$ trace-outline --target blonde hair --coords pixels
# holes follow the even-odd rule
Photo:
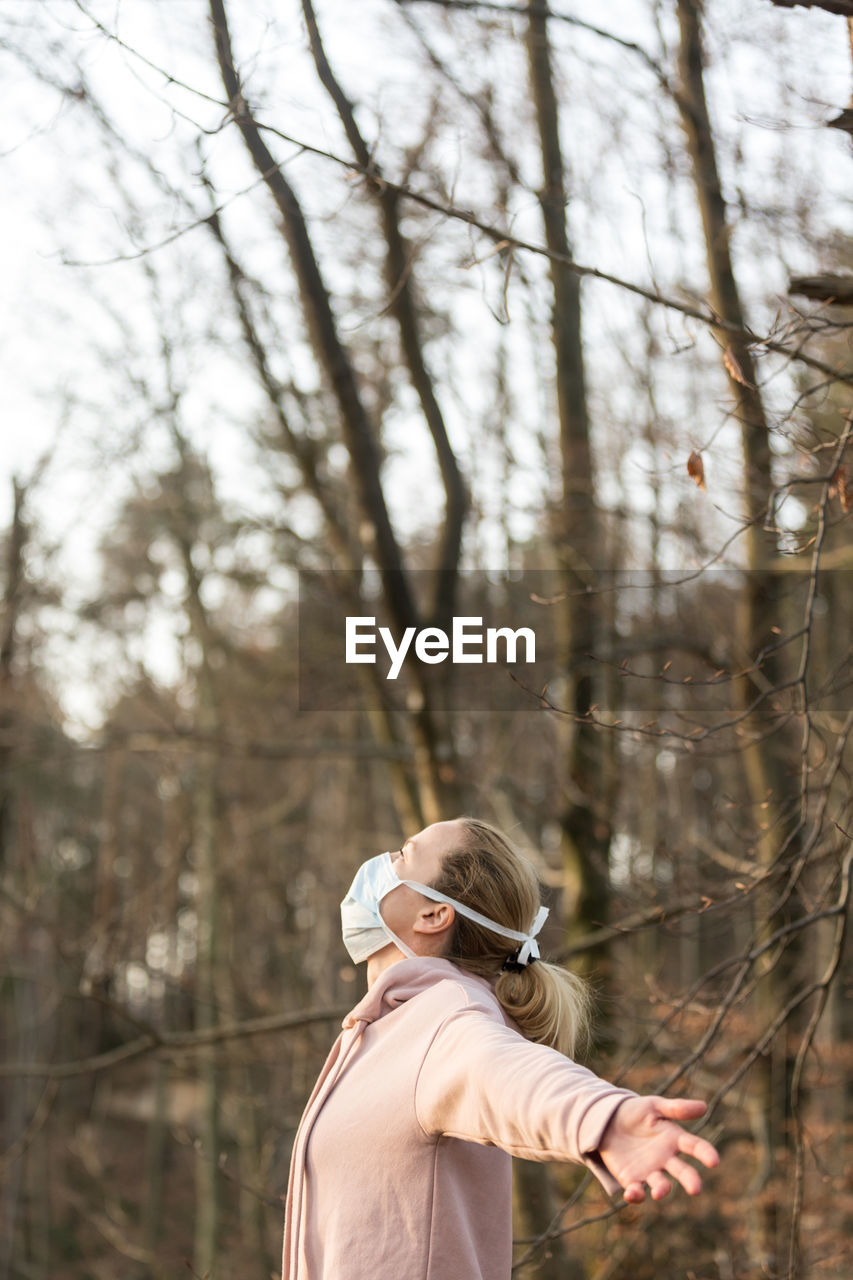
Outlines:
[[[538,960],[515,972],[503,968],[515,949],[508,939],[457,913],[445,957],[470,972],[494,982],[495,995],[505,1011],[517,1023],[525,1037],[571,1055],[588,1034],[590,1000],[585,981],[561,967]],[[465,831],[461,844],[447,852],[433,887],[504,926],[524,932],[530,928],[540,904],[539,883],[533,866],[519,855],[505,835],[495,827],[472,817],[457,819]]]

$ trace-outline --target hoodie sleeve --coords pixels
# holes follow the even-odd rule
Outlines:
[[[447,1136],[502,1148],[510,1154],[534,1161],[576,1161],[585,1164],[611,1195],[621,1189],[596,1153],[609,1119],[623,1100],[637,1095],[609,1083],[549,1047],[530,1042],[483,1007],[469,1005],[454,1012],[441,1023],[425,1055],[416,1086],[416,1114],[423,1131],[430,1137]]]

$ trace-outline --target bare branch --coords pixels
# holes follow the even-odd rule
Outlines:
[[[823,275],[792,277],[789,284],[790,293],[803,296],[816,301],[845,306],[853,305],[853,275],[821,274]]]
[[[853,0],[771,0],[771,2],[779,7],[792,8],[796,7],[813,8],[819,8],[825,11],[847,17],[853,17]]]
[[[0,1063],[0,1078],[21,1077],[37,1077],[60,1080],[109,1070],[156,1050],[170,1053],[183,1052],[269,1033],[296,1030],[319,1023],[340,1021],[349,1011],[348,1007],[304,1011],[296,1014],[275,1014],[231,1024],[223,1024],[193,1032],[153,1032],[110,1051],[80,1060],[57,1063]]]

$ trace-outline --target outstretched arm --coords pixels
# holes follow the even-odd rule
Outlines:
[[[598,1147],[600,1158],[622,1187],[625,1201],[635,1203],[645,1199],[644,1183],[648,1186],[652,1199],[660,1200],[670,1192],[672,1176],[690,1196],[698,1194],[702,1186],[700,1175],[694,1167],[681,1158],[685,1154],[693,1157],[710,1169],[719,1163],[719,1155],[711,1143],[684,1129],[679,1122],[697,1118],[705,1112],[707,1106],[701,1100],[649,1097],[628,1097],[620,1103],[607,1125]]]

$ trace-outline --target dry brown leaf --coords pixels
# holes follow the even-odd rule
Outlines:
[[[845,513],[849,513],[853,499],[853,486],[849,482],[849,472],[847,464],[843,463],[838,466],[831,479],[828,490],[828,497],[831,499],[838,495],[842,509]]]
[[[704,463],[701,454],[694,449],[689,456],[687,463],[687,472],[701,490],[706,491]]]
[[[748,388],[752,389],[752,385],[745,377],[731,346],[725,349],[723,359],[725,367],[732,379],[738,383]]]

